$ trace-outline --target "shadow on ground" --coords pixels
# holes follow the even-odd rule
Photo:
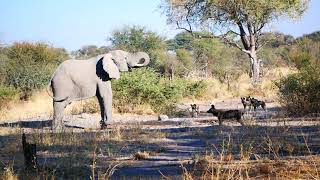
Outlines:
[[[112,178],[138,177],[160,178],[163,175],[175,177],[181,177],[182,170],[180,166],[182,161],[186,161],[193,160],[197,157],[208,154],[218,158],[222,155],[221,152],[228,154],[232,154],[232,158],[236,160],[241,158],[241,151],[246,150],[250,155],[249,160],[255,160],[257,156],[272,159],[288,156],[303,156],[313,154],[320,154],[320,125],[305,125],[293,126],[283,125],[275,126],[267,125],[239,126],[235,125],[229,126],[226,125],[221,127],[216,125],[203,127],[195,127],[183,126],[176,122],[156,122],[156,126],[162,124],[173,126],[171,128],[155,129],[143,129],[135,128],[117,129],[115,128],[102,131],[88,132],[88,131],[56,133],[51,132],[43,133],[32,132],[27,135],[29,141],[37,144],[39,166],[49,171],[47,172],[55,171],[55,176],[61,178],[66,178],[89,177],[92,173],[92,162],[96,162],[96,174],[102,174],[107,172],[112,165],[116,163],[120,164]],[[21,134],[13,135],[0,136],[0,158],[4,165],[14,161],[14,168],[19,172],[23,166],[23,156],[21,150]],[[37,129],[50,126],[51,121],[42,121],[26,122],[22,121],[15,124],[2,124],[1,127],[6,127],[17,126]],[[148,152],[149,156],[138,159],[133,159],[136,152]],[[146,122],[142,125],[152,127],[154,124],[150,122]],[[77,169],[82,171],[71,176]]]

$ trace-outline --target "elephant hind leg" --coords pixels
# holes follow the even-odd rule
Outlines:
[[[62,101],[64,102],[53,102],[54,111],[52,127],[54,129],[62,129],[63,127],[63,122],[64,110],[68,103],[67,101]]]

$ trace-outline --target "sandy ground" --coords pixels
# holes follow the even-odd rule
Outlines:
[[[255,112],[245,112],[243,118],[248,127],[243,127],[235,121],[226,121],[223,127],[218,126],[216,120],[218,119],[210,114],[204,113],[210,108],[209,104],[200,104],[200,109],[201,113],[198,118],[190,118],[190,104],[181,104],[176,107],[185,113],[180,117],[170,117],[165,120],[159,121],[157,115],[138,115],[126,114],[122,115],[114,114],[114,121],[110,123],[109,128],[120,127],[123,129],[129,129],[133,126],[138,126],[145,131],[159,131],[166,134],[165,138],[151,139],[146,143],[142,145],[130,144],[126,145],[124,149],[120,150],[116,157],[111,157],[104,154],[105,153],[98,154],[97,171],[105,171],[106,167],[110,167],[110,162],[117,162],[119,165],[113,176],[114,178],[135,176],[138,177],[144,177],[148,176],[158,178],[163,174],[174,177],[181,175],[182,171],[180,166],[182,162],[186,163],[193,162],[195,155],[203,155],[209,152],[216,154],[219,148],[212,148],[220,145],[223,141],[232,135],[234,143],[238,145],[247,142],[246,140],[251,138],[253,131],[258,138],[261,132],[263,135],[267,130],[270,136],[281,134],[284,129],[292,133],[292,138],[304,135],[308,136],[309,146],[311,150],[312,154],[320,154],[320,121],[316,118],[284,118],[283,113],[276,102],[267,101],[267,112],[260,109]],[[84,129],[88,130],[93,129],[94,131],[99,129],[99,114],[80,114],[82,115],[66,116],[65,121],[66,128],[71,129],[80,130]],[[22,120],[10,120],[1,122],[0,127],[9,127],[13,126],[22,128],[27,132],[33,129],[42,129],[49,131],[51,122],[49,117],[45,118],[37,118]],[[228,100],[218,101],[214,102],[217,109],[243,109],[242,105],[238,99],[230,99]],[[133,160],[132,153],[139,151],[144,151],[157,152],[142,160]],[[39,162],[45,162],[57,160],[60,158],[47,154],[43,152],[39,152]],[[256,151],[260,156],[271,155],[257,148]],[[239,150],[234,148],[235,160],[239,160]],[[251,160],[257,160],[252,155]],[[296,156],[301,155],[297,152]]]

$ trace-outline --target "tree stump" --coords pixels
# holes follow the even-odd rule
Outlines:
[[[22,135],[22,144],[24,156],[25,164],[26,169],[36,169],[37,167],[36,150],[36,144],[30,144],[26,142],[26,137],[24,132]]]

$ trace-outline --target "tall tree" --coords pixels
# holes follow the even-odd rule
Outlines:
[[[300,17],[306,9],[309,2],[309,0],[165,0],[162,7],[165,11],[169,23],[176,24],[179,29],[183,29],[199,38],[211,38],[218,37],[226,43],[237,48],[248,55],[250,62],[253,75],[253,83],[255,84],[259,82],[260,77],[259,60],[257,56],[257,52],[265,44],[259,39],[262,33],[262,29],[268,24],[277,19],[282,17],[295,18]],[[208,35],[198,35],[193,33],[193,29],[198,29],[203,28],[212,33]]]

